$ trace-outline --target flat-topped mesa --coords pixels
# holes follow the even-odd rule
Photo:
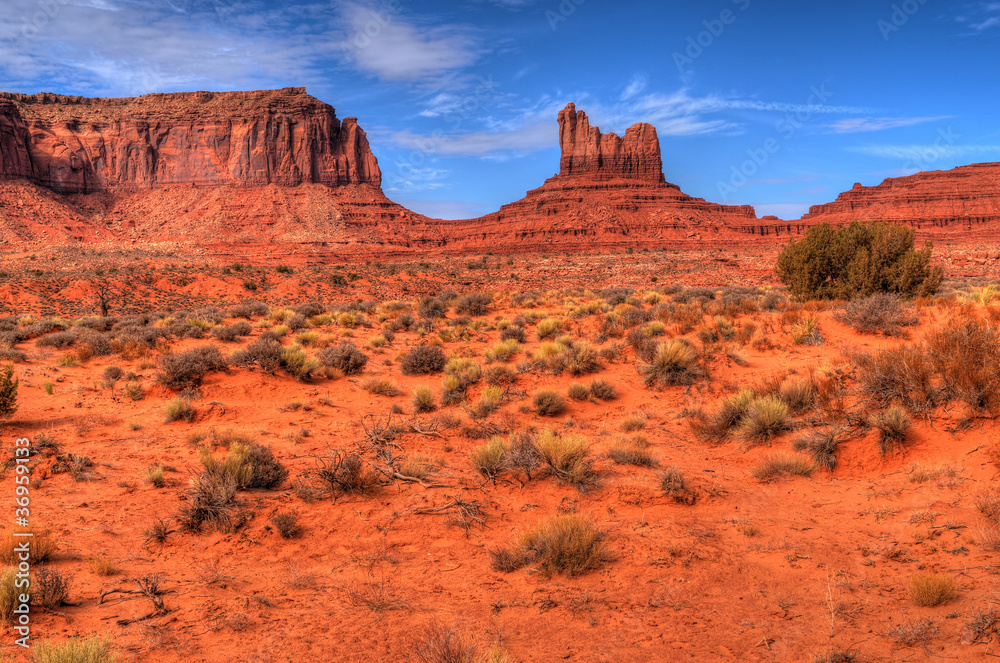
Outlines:
[[[979,232],[988,232],[994,237],[1000,229],[1000,163],[982,163],[959,167],[950,170],[923,172],[910,176],[887,179],[877,186],[865,186],[857,184],[850,190],[840,194],[835,202],[813,206],[801,220],[804,224],[812,225],[825,222],[841,224],[857,221],[890,221],[909,225],[925,236],[965,232],[976,227]]]
[[[621,179],[660,183],[665,183],[659,140],[655,127],[645,123],[638,123],[629,128],[622,138],[613,133],[603,134],[598,127],[591,127],[586,113],[576,110],[575,104],[570,103],[558,116],[561,152],[560,177],[586,176],[604,180]]]
[[[242,186],[321,184],[333,187],[354,184],[381,186],[381,173],[366,136],[354,117],[339,121],[332,107],[306,94],[305,87],[246,92],[150,94],[135,98],[93,99],[44,93],[33,95],[0,93],[0,179],[25,179],[59,193],[89,193],[101,191],[142,191],[169,185]]]

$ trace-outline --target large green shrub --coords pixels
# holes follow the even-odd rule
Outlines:
[[[775,273],[797,299],[851,299],[883,292],[894,293],[909,297],[931,295],[938,289],[942,276],[942,268],[930,265],[932,246],[928,241],[920,251],[914,249],[914,230],[887,222],[855,223],[837,228],[826,223],[812,227],[801,240],[790,242],[779,255]]]

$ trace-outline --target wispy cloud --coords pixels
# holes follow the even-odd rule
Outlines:
[[[1000,27],[1000,3],[994,2],[982,2],[975,6],[970,8],[973,15],[963,14],[956,17],[955,20],[966,25],[975,34],[982,33],[993,28]]]
[[[473,64],[480,57],[475,41],[465,28],[458,26],[420,26],[407,20],[400,14],[377,10],[368,5],[356,3],[343,3],[341,10],[351,35],[340,47],[341,52],[363,70],[385,80],[394,81],[420,81],[448,74]]]
[[[1000,154],[1000,145],[865,145],[863,146],[851,146],[844,149],[849,152],[882,158],[901,159],[926,159],[927,154],[933,155],[935,159],[983,156]]]
[[[555,122],[549,122],[537,123],[501,131],[474,131],[435,136],[421,135],[407,130],[394,133],[391,138],[394,144],[404,149],[420,151],[442,156],[490,157],[501,158],[505,155],[521,155],[557,146],[558,134]]]
[[[645,77],[637,75],[633,77],[631,81],[621,96],[621,101],[626,101],[631,99],[645,91],[647,84]]]
[[[935,117],[880,117],[849,118],[837,121],[828,126],[834,133],[845,134],[883,131],[897,128],[908,127],[949,118],[951,116],[939,116]]]

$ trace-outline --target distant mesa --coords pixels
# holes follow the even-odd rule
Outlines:
[[[752,207],[714,204],[688,195],[665,179],[660,142],[655,127],[646,123],[633,124],[622,136],[603,132],[571,103],[559,113],[560,172],[520,199],[485,217],[456,221],[433,220],[390,201],[381,190],[381,171],[364,131],[353,116],[339,120],[333,107],[307,94],[303,87],[264,91],[155,94],[119,99],[95,99],[49,94],[0,93],[0,243],[13,245],[97,242],[139,244],[196,243],[205,252],[232,253],[267,244],[267,255],[304,253],[315,257],[404,256],[422,253],[580,251],[620,248],[695,247],[714,242],[772,241],[801,232],[814,223],[885,219],[908,223],[924,233],[992,230],[1000,219],[1000,164],[984,164],[890,180],[877,187],[856,186],[830,204],[813,207],[801,221],[783,221],[772,215],[759,219]]]

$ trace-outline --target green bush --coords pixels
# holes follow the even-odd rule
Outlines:
[[[856,222],[840,229],[824,223],[810,228],[801,240],[789,242],[778,257],[775,271],[778,277],[797,299],[850,299],[869,296],[881,292],[895,293],[905,296],[927,296],[937,291],[943,275],[940,267],[930,265],[932,246],[928,241],[921,250],[914,250],[914,230],[887,222],[864,223]]]

